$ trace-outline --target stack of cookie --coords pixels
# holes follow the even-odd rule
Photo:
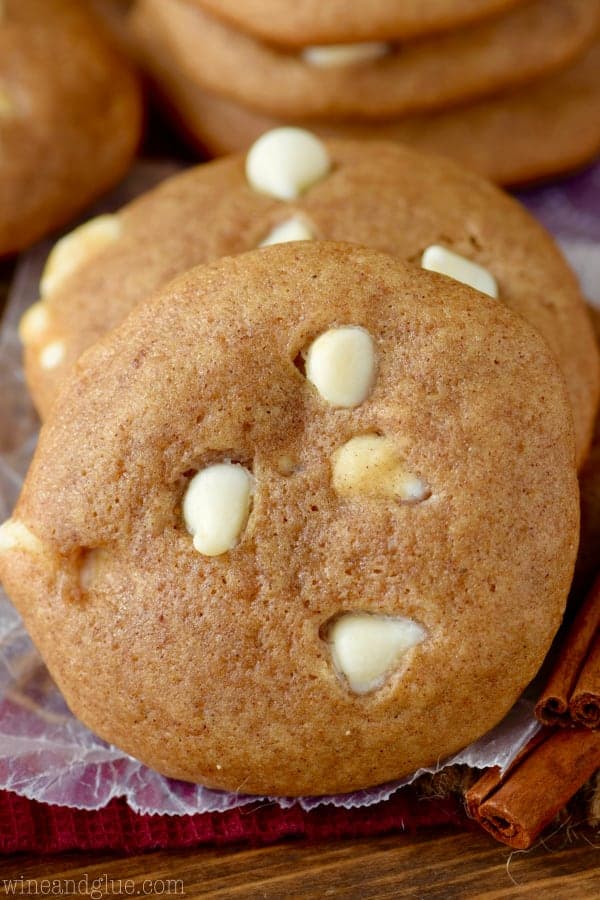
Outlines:
[[[539,668],[560,622],[573,572],[578,532],[577,466],[586,456],[598,399],[600,365],[577,282],[551,240],[520,206],[491,185],[447,162],[394,144],[322,140],[302,129],[284,127],[263,135],[248,152],[178,174],[114,215],[94,220],[59,242],[46,263],[39,302],[22,319],[27,378],[45,422],[19,504],[0,530],[0,575],[72,710],[98,734],[165,774],[210,786],[265,795],[306,795],[348,791],[396,779],[459,749],[498,723]]]
[[[502,183],[524,182],[565,171],[590,159],[600,148],[600,48],[596,42],[600,12],[599,0],[428,0],[404,3],[306,0],[285,3],[278,0],[136,0],[130,22],[148,70],[190,135],[215,155],[245,148],[263,131],[283,123],[303,124],[324,136],[394,139],[454,157],[476,171]]]

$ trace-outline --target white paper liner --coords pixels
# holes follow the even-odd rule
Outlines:
[[[95,736],[70,713],[22,625],[19,615],[0,590],[0,787],[41,802],[92,810],[101,808],[114,798],[123,796],[137,813],[174,815],[221,811],[262,800],[274,801],[284,808],[298,802],[306,811],[324,803],[347,808],[367,806],[388,798],[399,788],[414,781],[420,774],[437,772],[449,765],[464,764],[480,769],[495,766],[505,769],[538,728],[532,714],[533,705],[530,699],[521,699],[502,723],[484,737],[451,758],[419,771],[401,781],[341,796],[297,798],[262,798],[213,790],[165,778]],[[47,241],[26,255],[20,264],[0,334],[0,521],[8,517],[17,498],[36,440],[38,424],[25,388],[16,326],[24,309],[37,299],[35,286],[50,245]],[[525,198],[529,206],[555,231],[593,299],[600,304],[599,248],[600,230],[600,168],[560,186],[534,192]],[[141,164],[120,189],[94,212],[115,208],[173,171],[171,164]],[[595,179],[596,196],[590,209],[588,191],[584,189],[585,209],[579,209],[572,190],[582,179]]]

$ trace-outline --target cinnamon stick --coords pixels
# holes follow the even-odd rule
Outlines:
[[[583,668],[586,657],[600,626],[600,578],[598,578],[576,617],[559,652],[557,661],[537,704],[535,710],[536,716],[541,723],[547,725],[571,725],[569,705],[572,693]]]
[[[521,761],[513,766],[504,780],[486,774],[465,794],[470,815],[498,840],[516,849],[527,849],[532,845],[544,829],[584,783],[589,779],[600,766],[600,732],[570,729],[543,732],[539,744],[521,756]]]
[[[569,706],[571,718],[575,723],[592,729],[600,728],[600,632],[598,632],[591,647],[571,698]]]
[[[525,758],[548,737],[548,729],[540,729],[521,750],[503,774],[500,767],[490,767],[465,794],[465,799],[469,815],[474,819],[478,819],[478,812],[481,805],[508,777]]]

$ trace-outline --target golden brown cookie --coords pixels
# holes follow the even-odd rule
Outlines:
[[[160,30],[162,40],[195,85],[269,116],[335,119],[353,118],[379,120],[412,112],[443,107],[494,93],[546,75],[569,64],[594,41],[600,22],[599,0],[535,0],[496,19],[411,44],[375,42],[327,47],[307,47],[299,52],[272,47],[226,25],[184,0],[138,0],[132,21],[133,28],[137,17],[152,19]]]
[[[141,126],[141,99],[136,78],[103,38],[99,26],[79,0],[4,0],[0,8],[0,237],[0,256],[18,251],[64,223],[117,181],[126,170],[138,144]]]
[[[270,42],[296,47],[309,44],[364,41],[391,38],[408,38],[453,28],[486,18],[523,4],[524,0],[403,0],[397,3],[384,0],[327,0],[297,0],[285,2],[277,0],[189,0],[195,4],[222,18],[237,27]]]
[[[104,332],[119,323],[132,307],[179,273],[208,260],[253,249],[266,240],[316,239],[345,240],[386,251],[420,267],[427,248],[440,245],[489,271],[502,301],[525,317],[542,333],[556,354],[566,378],[576,420],[578,458],[582,462],[590,440],[599,391],[598,352],[577,281],[551,238],[520,205],[491,185],[448,161],[390,143],[334,141],[323,144],[308,133],[291,129],[289,144],[261,139],[262,157],[267,171],[282,172],[282,185],[257,185],[246,173],[243,155],[199,166],[169,180],[114,215],[95,220],[60,243],[50,257],[41,284],[42,303],[34,305],[20,329],[25,344],[27,380],[38,408],[45,417],[62,383],[79,355]],[[296,158],[310,159],[315,152],[317,168],[294,197],[284,176],[292,177]],[[272,232],[283,225],[285,233]],[[281,199],[280,187],[289,199]]]
[[[395,779],[446,756],[480,736],[502,718],[538,669],[560,622],[577,552],[578,498],[571,419],[562,376],[543,338],[505,305],[458,283],[366,248],[309,241],[266,248],[193,269],[134,310],[123,324],[84,354],[45,426],[14,517],[0,531],[0,574],[71,710],[99,735],[167,775],[226,789],[259,794],[302,795],[347,791]]]
[[[407,117],[380,123],[349,123],[295,122],[324,136],[401,141],[426,152],[442,153],[500,184],[522,184],[565,173],[589,161],[600,152],[600,45],[595,45],[583,58],[565,71],[514,92],[445,111]],[[238,104],[202,90],[188,77],[166,45],[160,32],[147,16],[143,21],[140,16],[136,21],[136,33],[139,50],[159,92],[190,139],[213,156],[245,149],[262,133],[284,121],[257,114]]]

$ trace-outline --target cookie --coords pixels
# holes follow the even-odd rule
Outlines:
[[[436,266],[436,260],[423,257],[430,248],[442,247],[441,270],[468,279],[447,250],[471,264],[488,275],[501,300],[522,315],[542,333],[557,356],[566,378],[575,416],[579,460],[585,458],[599,396],[598,353],[578,283],[551,238],[520,205],[488,183],[448,162],[392,143],[337,141],[322,143],[309,132],[291,129],[265,134],[246,158],[237,156],[196,167],[170,179],[115,215],[96,219],[59,243],[49,258],[41,284],[42,303],[34,305],[21,324],[27,380],[39,411],[45,416],[74,362],[102,333],[118,324],[136,303],[144,299],[177,274],[206,261],[256,248],[263,243],[306,238],[348,241],[386,251],[418,266]],[[493,292],[479,273],[476,285]],[[261,181],[269,172],[275,181]]]
[[[122,325],[85,353],[42,430],[38,448],[13,518],[0,531],[0,576],[72,711],[97,734],[166,775],[215,787],[265,795],[305,795],[349,791],[400,777],[466,746],[501,719],[536,672],[561,620],[577,546],[578,497],[571,418],[562,377],[544,340],[505,305],[458,282],[353,245],[308,242],[273,246],[193,269],[136,308]]]
[[[412,112],[444,107],[521,84],[568,65],[594,41],[600,22],[600,4],[595,0],[536,0],[499,18],[436,37],[408,44],[374,42],[349,45],[306,47],[300,52],[290,52],[261,42],[227,26],[184,0],[138,0],[131,22],[134,29],[137,17],[152,19],[160,30],[161,38],[194,84],[269,116],[335,119],[354,118],[379,120]]]
[[[356,0],[334,0],[324,3],[319,0],[296,0],[292,3],[279,0],[244,0],[243,4],[236,0],[189,0],[197,5],[237,27],[269,42],[294,47],[312,44],[343,43],[391,38],[404,39],[453,28],[486,18],[523,4],[524,0],[405,0],[401,3],[391,3],[387,0],[369,0],[369,4]]]
[[[141,130],[141,101],[138,83],[127,66],[99,33],[99,26],[78,0],[4,0],[0,10],[0,143],[3,147],[0,162],[0,256],[16,252],[63,224],[111,186],[125,173],[135,152]]]

